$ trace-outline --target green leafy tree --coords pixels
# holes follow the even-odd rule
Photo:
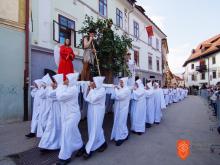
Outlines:
[[[115,28],[113,32],[111,27],[112,21],[111,19],[100,19],[94,20],[94,18],[92,17],[86,16],[83,25],[85,25],[81,28],[79,32],[83,34],[88,34],[90,29],[95,29],[96,33],[96,44],[97,56],[99,60],[99,64],[101,72],[102,75],[106,77],[106,81],[107,83],[111,83],[113,82],[113,78],[119,76],[130,75],[130,73],[128,67],[126,63],[125,56],[127,52],[128,48],[132,48],[132,39],[130,38],[125,34],[124,33],[121,37],[115,32],[119,29]],[[94,76],[98,75],[97,68],[96,66],[91,66],[91,70]]]

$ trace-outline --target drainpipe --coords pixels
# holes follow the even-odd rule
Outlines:
[[[30,4],[29,0],[26,0],[26,4],[25,9],[26,10],[25,15],[25,56],[24,60],[25,64],[24,73],[24,80],[23,93],[23,97],[24,113],[23,120],[26,121],[28,120],[28,98],[29,82],[29,4]]]

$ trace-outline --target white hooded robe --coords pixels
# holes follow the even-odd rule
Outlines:
[[[135,82],[139,85],[138,86],[136,90],[133,90],[132,96],[131,113],[131,129],[132,131],[144,133],[145,131],[146,113],[146,99],[145,90],[143,85],[140,79]]]
[[[79,92],[77,87],[76,84],[78,77],[79,73],[72,73],[67,75],[68,81],[69,79],[69,84],[68,86],[64,85],[60,85],[57,90],[56,95],[57,98],[60,103],[61,109],[61,145],[59,155],[59,159],[66,160],[70,158],[73,152],[78,150],[83,146],[83,142],[81,136],[78,126],[79,123],[81,118],[81,115],[78,102],[78,96]]]
[[[104,131],[102,126],[103,124],[104,117],[105,111],[105,107],[106,93],[105,89],[102,85],[104,80],[104,77],[94,77],[93,79],[96,85],[96,88],[90,90],[87,96],[85,96],[85,99],[88,103],[87,121],[88,125],[88,131],[89,139],[86,145],[86,150],[87,154],[90,154],[91,151],[95,151],[96,150],[102,145],[105,143]]]
[[[50,99],[47,98],[47,94],[48,90],[49,89],[52,82],[51,78],[50,77],[48,73],[47,75],[45,75],[42,79],[43,84],[44,82],[45,87],[43,87],[40,89],[39,96],[41,101],[40,102],[39,116],[37,132],[37,137],[42,137],[44,131],[45,131],[47,123],[48,115],[49,117],[49,112],[50,108],[49,107],[51,106],[51,102]]]
[[[122,140],[126,139],[128,135],[127,118],[128,118],[129,106],[131,94],[131,90],[128,88],[127,84],[128,78],[122,78],[121,80],[123,81],[124,85],[124,87],[119,89],[116,88],[115,91],[114,100],[115,98],[114,109],[114,122],[111,135],[111,140],[116,140],[114,141]]]
[[[46,104],[50,107],[46,107],[49,109],[49,113],[45,130],[41,139],[38,147],[41,148],[51,150],[59,149],[60,147],[61,128],[61,115],[60,104],[57,99],[56,96],[56,90],[58,89],[52,89],[52,87],[50,87],[47,92],[48,104]],[[62,84],[63,82],[63,75],[61,74],[57,75],[55,75],[54,78],[58,84],[58,86]]]
[[[154,96],[155,112],[155,122],[156,122],[160,123],[162,116],[162,109],[165,109],[166,108],[164,96],[163,91],[160,87],[159,89],[159,85],[155,90],[154,88]]]
[[[145,92],[146,100],[146,123],[151,124],[155,123],[154,122],[155,115],[155,111],[154,96],[154,90],[153,90],[151,85],[147,84],[149,85],[147,85],[149,89],[148,88]]]

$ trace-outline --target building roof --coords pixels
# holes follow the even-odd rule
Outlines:
[[[203,57],[205,57],[211,55],[216,52],[220,51],[220,34],[217,35],[209,39],[204,41],[198,45],[196,49],[193,49],[191,54],[189,58],[187,59],[183,65],[185,67],[188,63],[199,59]]]

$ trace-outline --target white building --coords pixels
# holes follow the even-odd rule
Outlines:
[[[136,0],[61,0],[32,0],[32,15],[31,19],[32,29],[31,27],[32,34],[31,65],[32,69],[31,78],[33,80],[42,76],[45,68],[56,70],[55,64],[53,60],[53,50],[57,42],[62,42],[64,37],[70,37],[73,48],[77,56],[74,62],[75,69],[80,72],[82,68],[82,50],[76,48],[82,37],[83,36],[76,33],[83,25],[85,15],[92,16],[95,18],[112,18],[114,25],[119,27],[119,34],[127,33],[133,40],[133,46],[131,51],[130,49],[131,54],[137,65],[136,73],[140,77],[146,79],[153,79],[162,81],[163,69],[162,64],[163,58],[162,47],[162,40],[167,43],[166,36],[153,21],[146,16],[142,7],[135,5]],[[145,27],[147,26],[153,26],[154,37],[148,37]],[[164,48],[168,50],[168,47]],[[169,51],[163,51],[164,53]]]
[[[216,85],[219,81],[220,83],[220,34],[219,34],[199,44],[197,48],[192,50],[192,54],[191,55],[184,64],[185,69],[184,78],[186,86],[193,86],[191,85],[199,86],[204,85],[202,84],[209,85]]]

